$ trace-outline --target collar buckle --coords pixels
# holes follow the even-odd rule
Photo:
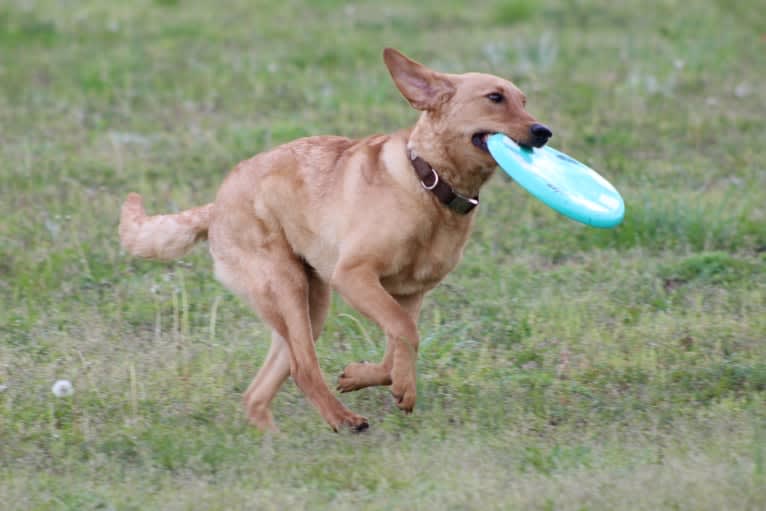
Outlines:
[[[461,214],[466,214],[476,207],[479,203],[479,200],[475,198],[470,198],[457,194],[456,193],[454,198],[446,204],[449,208]]]

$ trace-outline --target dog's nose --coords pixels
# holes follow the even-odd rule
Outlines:
[[[533,145],[536,147],[541,147],[546,144],[549,138],[551,138],[553,134],[551,130],[547,126],[537,123],[534,124],[529,128],[533,138]]]

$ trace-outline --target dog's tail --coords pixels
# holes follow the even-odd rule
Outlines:
[[[198,241],[206,239],[213,205],[212,203],[175,214],[147,216],[143,204],[142,197],[136,193],[130,193],[122,206],[119,230],[119,234],[122,246],[132,255],[138,257],[168,261],[181,257]]]

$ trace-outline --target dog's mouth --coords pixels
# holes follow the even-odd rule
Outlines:
[[[489,153],[487,142],[488,137],[494,134],[494,132],[485,132],[483,131],[475,133],[472,137],[471,140],[474,146],[487,153]],[[531,149],[531,146],[520,142],[511,137],[508,137],[521,147],[527,149]]]
[[[485,152],[490,153],[487,145],[487,138],[493,133],[487,132],[476,132],[472,137],[472,142],[474,146]]]

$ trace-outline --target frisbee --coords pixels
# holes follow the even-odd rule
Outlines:
[[[547,146],[540,148],[531,148],[521,147],[504,134],[496,133],[487,138],[487,146],[490,153],[502,169],[520,185],[535,197],[556,211],[576,221],[598,228],[609,228],[617,226],[623,220],[625,210],[624,201],[619,193],[610,183],[591,168],[563,153]]]

